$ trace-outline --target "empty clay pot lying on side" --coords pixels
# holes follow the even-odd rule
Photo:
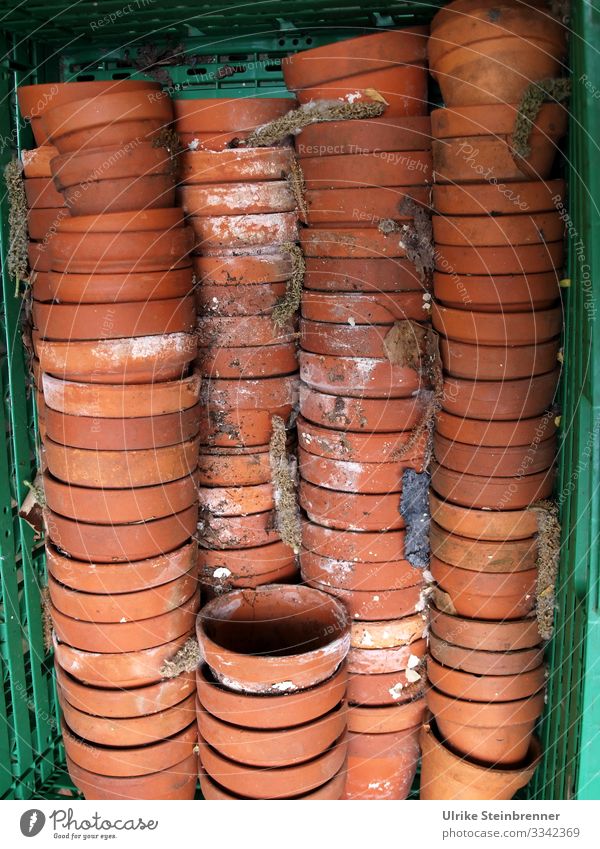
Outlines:
[[[498,768],[480,765],[454,752],[442,740],[438,732],[430,725],[424,725],[421,731],[422,764],[420,786],[420,798],[427,800],[507,800],[512,799],[516,792],[530,782],[541,757],[541,749],[536,737],[532,738],[529,750],[523,763],[511,768]]]
[[[271,585],[253,590],[237,590],[213,600],[201,610],[197,623],[197,634],[202,654],[218,680],[226,686],[241,691],[259,693],[294,691],[312,686],[330,677],[348,652],[350,637],[348,616],[342,604],[328,595],[308,587],[281,585]],[[312,613],[309,620],[301,613],[308,610]]]

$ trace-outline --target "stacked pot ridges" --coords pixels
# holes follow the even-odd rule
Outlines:
[[[61,200],[65,214],[38,254],[48,266],[34,281],[33,346],[44,397],[41,429],[49,610],[54,630],[55,662],[67,764],[73,782],[88,799],[192,799],[197,779],[195,677],[188,673],[166,680],[162,667],[191,637],[200,601],[196,536],[198,509],[197,481],[201,376],[193,370],[197,346],[191,253],[192,233],[174,203],[175,180],[169,153],[161,144],[161,134],[172,120],[172,104],[155,83],[76,84],[20,90],[22,112],[33,115],[36,138],[55,146],[58,156],[50,157],[48,144],[25,156],[26,190],[34,204],[50,197]],[[37,97],[47,104],[39,116],[31,101]],[[45,175],[28,179],[34,168]]]
[[[430,386],[425,370],[424,341],[430,313],[430,293],[401,239],[410,233],[419,244],[427,238],[427,208],[432,169],[430,123],[426,110],[425,28],[411,28],[354,39],[297,54],[284,64],[284,77],[302,104],[312,100],[368,101],[375,89],[388,102],[381,117],[317,123],[303,129],[294,139],[304,179],[308,227],[300,232],[306,267],[302,296],[300,330],[300,411],[297,421],[300,482],[299,497],[303,513],[301,571],[304,582],[341,600],[351,617],[348,699],[349,732],[347,799],[406,799],[419,757],[418,733],[424,712],[425,615],[424,572],[406,560],[404,521],[399,509],[404,471],[423,472],[427,438],[421,431]]]
[[[194,264],[196,287],[198,354],[196,368],[205,380],[202,401],[206,414],[201,428],[198,482],[200,501],[200,576],[208,597],[235,587],[255,587],[266,583],[291,581],[297,573],[295,552],[280,536],[281,517],[276,508],[278,497],[271,447],[274,417],[287,426],[297,400],[296,306],[289,301],[298,271],[294,249],[297,238],[297,202],[290,177],[295,163],[292,147],[226,148],[222,137],[240,136],[294,106],[291,99],[252,98],[234,101],[176,101],[177,126],[190,147],[181,154],[180,200],[195,233]]]
[[[447,107],[432,111],[434,185],[432,201],[436,265],[432,321],[439,338],[444,377],[443,395],[434,433],[430,526],[432,593],[427,703],[435,721],[424,729],[421,798],[509,798],[530,779],[540,754],[532,732],[544,705],[545,672],[542,639],[535,612],[540,588],[553,592],[540,551],[539,502],[552,496],[556,447],[556,415],[552,407],[559,371],[562,318],[558,282],[563,255],[563,181],[552,178],[557,143],[566,130],[566,112],[556,103],[543,104],[524,140],[517,133],[519,104],[529,82],[557,76],[565,46],[563,26],[540,10],[509,0],[494,5],[486,0],[457,0],[435,15],[429,47],[430,70],[439,82]]]
[[[345,660],[350,644],[350,625],[347,612],[337,599],[309,587],[274,584],[253,589],[236,589],[209,602],[198,615],[197,636],[203,663],[197,671],[197,716],[200,744],[200,784],[205,799],[343,799],[347,762],[349,709],[345,699],[347,680]]]

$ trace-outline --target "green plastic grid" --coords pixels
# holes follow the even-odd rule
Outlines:
[[[600,420],[600,385],[597,317],[591,317],[580,264],[569,250],[570,289],[565,290],[566,325],[564,378],[562,383],[563,431],[559,493],[567,488],[589,443],[592,455],[578,474],[578,487],[561,503],[564,535],[558,598],[557,632],[547,651],[550,669],[547,708],[539,728],[545,755],[525,794],[531,798],[600,798],[599,752],[600,704],[600,591],[598,587],[599,449],[596,425]],[[73,791],[64,767],[64,753],[56,732],[57,708],[50,659],[42,648],[39,585],[44,579],[43,556],[35,552],[31,530],[17,515],[16,506],[26,494],[25,480],[33,479],[35,419],[31,395],[27,395],[24,356],[18,329],[21,300],[14,297],[14,282],[7,279],[5,260],[7,238],[5,205],[3,201],[0,240],[3,273],[2,352],[0,373],[1,425],[8,437],[0,450],[0,551],[3,559],[0,582],[5,620],[0,625],[0,658],[3,688],[0,697],[0,764],[12,763],[11,773],[0,770],[0,798],[53,798]],[[260,43],[244,30],[257,31],[256,16],[231,28],[232,9],[225,28],[212,19],[209,36],[186,38],[186,53],[193,54],[211,47],[216,61],[206,64],[210,71],[255,61],[255,66],[225,77],[190,81],[189,66],[168,68],[173,77],[175,96],[217,96],[225,88],[228,96],[272,94],[282,83],[275,71],[264,71],[265,63],[274,63],[291,50],[333,40],[353,35],[350,25],[389,25],[394,18],[372,14],[376,4],[362,2],[360,10],[321,3],[270,3],[271,7],[298,12],[296,28],[282,19],[276,36],[271,28],[260,36]],[[572,63],[574,86],[569,152],[570,212],[576,233],[584,239],[591,269],[600,268],[596,255],[599,232],[600,175],[592,166],[600,132],[600,117],[594,92],[600,90],[600,63],[593,45],[600,43],[600,13],[587,2],[577,0],[573,5]],[[1,101],[11,106],[0,115],[0,134],[5,138],[17,125],[14,85],[90,74],[102,79],[140,73],[125,61],[122,48],[115,52],[81,47],[68,28],[57,25],[44,28],[44,43],[4,36],[0,41],[3,51]],[[21,3],[45,17],[61,11],[67,4]],[[406,22],[408,12],[435,4],[387,3]],[[68,25],[81,29],[86,20],[86,3],[77,5],[77,22]],[[335,20],[342,14],[347,27],[323,30],[323,20]],[[31,33],[31,23],[13,17],[14,32]],[[169,34],[160,20],[148,27]],[[146,37],[145,32],[132,34],[132,45]],[[0,164],[6,163],[10,151],[2,149]],[[117,28],[110,32],[115,41],[123,41]],[[0,0],[0,14],[13,5]],[[600,289],[593,276],[592,299]]]

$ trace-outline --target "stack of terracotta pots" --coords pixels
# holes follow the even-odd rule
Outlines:
[[[346,676],[344,661],[350,644],[349,621],[343,605],[330,596],[308,587],[273,584],[255,589],[235,590],[210,602],[199,613],[196,633],[205,664],[197,671],[198,723],[200,739],[200,785],[205,798],[211,800],[257,799],[331,800],[343,798],[346,772],[347,737]]]
[[[424,438],[413,438],[413,431],[422,419],[421,333],[429,316],[430,297],[396,231],[412,227],[415,208],[427,203],[431,175],[430,130],[426,97],[426,30],[416,28],[368,36],[297,54],[284,63],[285,80],[303,102],[336,98],[349,103],[369,99],[376,90],[387,104],[382,118],[327,122],[306,127],[295,140],[305,182],[308,228],[300,234],[306,262],[301,321],[299,448],[300,503],[305,513],[300,560],[305,582],[344,601],[352,619],[348,694],[350,735],[346,799],[402,799],[408,794],[419,758],[418,733],[424,710],[422,665],[425,651],[424,571],[404,559],[404,521],[399,509],[404,470],[423,471]]]
[[[192,294],[191,236],[180,209],[173,208],[175,179],[166,150],[159,143],[172,115],[170,100],[156,97],[156,85],[139,83],[81,97],[79,83],[66,87],[69,96],[43,113],[41,123],[59,154],[50,162],[55,184],[63,193],[71,215],[63,219],[49,241],[48,301],[33,301],[34,345],[41,367],[46,405],[44,456],[45,519],[50,611],[53,620],[58,689],[63,715],[63,737],[71,779],[87,798],[193,799],[197,774],[194,679],[190,674],[163,681],[161,668],[191,636],[199,603],[197,576],[197,496],[194,478],[198,450],[200,377],[191,371],[196,354],[195,305]]]
[[[517,153],[512,136],[520,101],[529,82],[556,75],[565,49],[564,30],[548,13],[512,0],[457,0],[434,17],[429,52],[431,71],[440,84],[447,107],[431,113],[436,186],[433,191],[435,254],[433,325],[438,332],[445,375],[442,409],[436,424],[431,499],[431,573],[436,582],[431,613],[428,705],[436,721],[423,732],[422,798],[509,798],[530,779],[540,751],[531,734],[543,709],[545,674],[540,634],[535,616],[538,567],[536,502],[551,495],[556,444],[554,415],[550,410],[557,382],[561,321],[557,275],[562,261],[563,228],[559,210],[565,185],[550,178],[557,142],[565,130],[565,111],[557,104],[544,104],[530,134],[526,150]]]
[[[181,154],[181,201],[196,235],[194,265],[197,287],[199,357],[196,365],[205,380],[203,400],[207,416],[203,420],[198,477],[200,500],[201,578],[209,595],[236,587],[250,587],[289,580],[297,574],[294,551],[281,540],[275,513],[275,495],[269,450],[273,415],[289,421],[297,391],[297,363],[294,319],[276,322],[274,310],[285,298],[294,268],[287,245],[297,240],[296,199],[289,180],[294,155],[291,147],[225,148],[226,144],[267,120],[278,117],[294,105],[289,98],[272,99],[176,101],[177,129],[190,147]],[[205,138],[212,131],[217,137]]]

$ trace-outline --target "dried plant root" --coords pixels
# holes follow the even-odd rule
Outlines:
[[[287,448],[287,435],[285,423],[280,416],[273,416],[272,423],[273,430],[270,443],[270,455],[271,471],[276,513],[276,525],[283,542],[291,548],[295,553],[299,553],[301,544],[301,533],[300,514],[297,500],[296,483],[296,467],[294,458],[288,457]]]

